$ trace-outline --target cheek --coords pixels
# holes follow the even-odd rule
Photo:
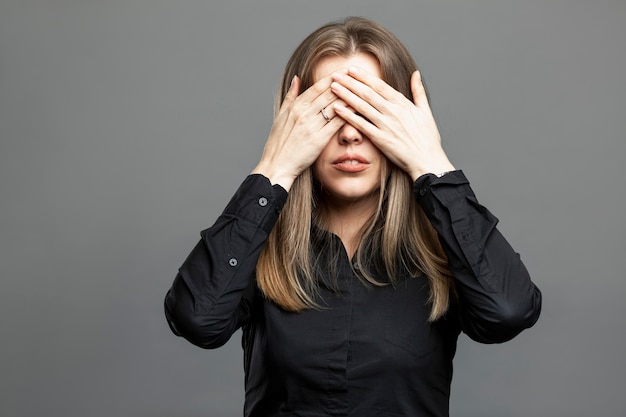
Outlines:
[[[374,145],[367,137],[366,141],[369,148],[369,152],[372,156],[372,157],[381,161],[387,158],[385,156],[379,149],[376,145]]]
[[[331,160],[331,156],[337,152],[333,150],[333,140],[331,137],[331,139],[322,150],[313,164],[314,167],[324,165],[322,164],[327,163]]]
[[[319,156],[318,158],[311,167],[312,173],[315,178],[319,179],[319,173],[320,161]]]
[[[337,154],[338,150],[333,148],[333,143],[328,143],[315,161],[311,166],[312,174],[320,183],[325,184],[330,180],[332,168],[332,163]]]
[[[314,162],[311,166],[312,172],[314,176],[318,179],[320,179],[320,175],[322,174],[322,170],[325,164],[326,159],[323,151]]]

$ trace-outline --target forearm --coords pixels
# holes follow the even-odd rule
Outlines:
[[[199,346],[209,348],[221,346],[247,320],[250,297],[244,297],[245,292],[254,293],[254,273],[258,257],[286,199],[286,192],[278,186],[272,187],[266,177],[251,174],[244,182],[213,226],[201,232],[201,238],[181,267],[165,299],[165,314],[172,331]]]
[[[458,298],[459,321],[464,332],[474,339],[486,343],[504,342],[535,323],[539,316],[541,307],[541,293],[532,282],[527,270],[517,254],[496,227],[498,220],[486,208],[479,204],[462,171],[454,171],[440,178],[430,175],[420,177],[414,184],[418,200],[439,236],[441,242],[448,257],[449,267],[454,277]]]

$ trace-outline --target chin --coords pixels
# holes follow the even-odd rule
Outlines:
[[[349,187],[324,187],[325,192],[329,198],[339,201],[353,202],[357,202],[361,200],[368,200],[372,198],[376,198],[378,193],[379,187],[372,188],[368,187],[356,187],[353,186]]]

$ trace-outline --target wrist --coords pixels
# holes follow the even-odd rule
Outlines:
[[[428,167],[413,170],[410,172],[411,178],[415,181],[423,175],[428,174],[433,174],[438,177],[440,177],[451,171],[455,171],[457,169],[449,162],[443,164],[439,164]]]
[[[261,163],[252,170],[251,174],[259,174],[265,176],[269,180],[272,185],[278,184],[288,192],[295,179],[295,177],[286,173],[274,169],[270,166]]]

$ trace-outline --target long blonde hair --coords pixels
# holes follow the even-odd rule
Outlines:
[[[424,274],[429,281],[431,310],[429,320],[433,321],[444,315],[448,308],[453,287],[446,258],[435,231],[413,196],[411,177],[388,161],[382,170],[377,210],[364,227],[355,255],[358,274],[367,283],[378,286],[396,283],[402,276],[418,277]],[[320,191],[309,167],[298,177],[291,187],[287,201],[260,257],[256,266],[257,283],[264,296],[286,310],[295,312],[310,308],[319,308],[318,297],[319,274],[324,270],[333,270],[332,265],[321,265],[313,250],[312,237],[325,237],[319,205]],[[319,60],[329,56],[349,56],[359,52],[369,54],[379,61],[383,80],[412,100],[410,78],[417,66],[406,49],[392,33],[373,21],[358,17],[352,17],[324,25],[311,34],[298,46],[286,65],[276,103],[276,109],[282,103],[294,74],[301,78],[301,92],[313,85],[313,71]],[[382,269],[389,282],[381,282],[374,277]],[[371,259],[381,259],[382,263],[375,272]],[[336,250],[332,257],[336,259],[339,254]]]

